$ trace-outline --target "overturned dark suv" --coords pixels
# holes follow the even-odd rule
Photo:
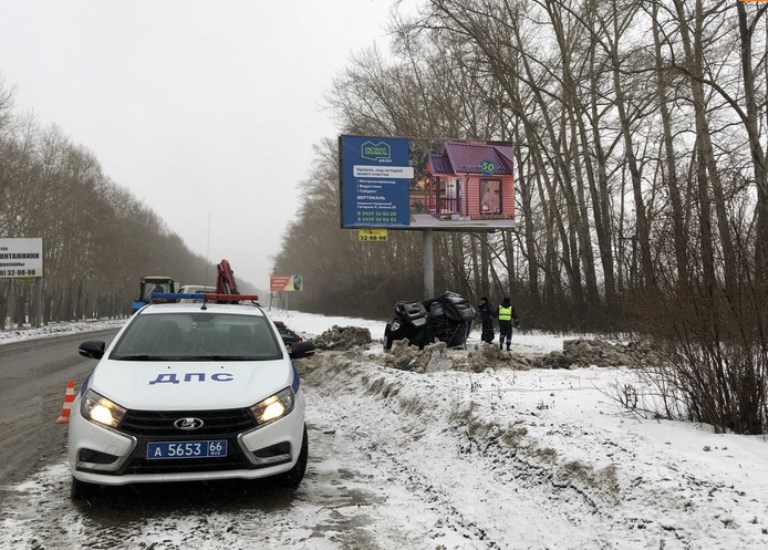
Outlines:
[[[474,326],[476,311],[463,296],[449,291],[438,297],[422,301],[408,302],[398,302],[395,306],[395,317],[386,325],[384,337],[384,351],[390,351],[394,340],[408,339],[410,345],[416,345],[421,349],[427,345],[438,341],[445,342],[448,347],[466,347],[466,341]]]

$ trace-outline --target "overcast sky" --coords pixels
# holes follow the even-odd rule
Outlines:
[[[108,176],[151,208],[194,250],[214,263],[226,257],[230,262],[237,278],[268,290],[269,273],[286,227],[295,216],[299,195],[297,184],[308,177],[313,157],[312,146],[325,137],[336,138],[338,131],[329,111],[324,110],[322,93],[330,87],[333,78],[349,65],[350,56],[375,44],[383,52],[390,48],[386,31],[392,0],[111,0],[0,0],[0,78],[14,89],[17,112],[33,111],[43,125],[56,124],[75,143],[92,150]]]

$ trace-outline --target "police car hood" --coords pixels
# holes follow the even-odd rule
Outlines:
[[[145,410],[201,410],[248,407],[291,385],[293,381],[293,368],[288,360],[263,361],[185,362],[174,363],[149,361],[117,361],[107,360],[100,363],[88,381],[88,388],[128,409]]]

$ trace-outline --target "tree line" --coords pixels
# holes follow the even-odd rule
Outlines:
[[[456,291],[472,298],[512,296],[525,325],[557,330],[630,331],[654,337],[666,350],[676,369],[667,373],[687,416],[724,428],[760,434],[767,420],[765,390],[768,344],[768,197],[766,158],[768,55],[766,5],[723,0],[427,0],[415,16],[394,18],[391,28],[395,41],[389,56],[373,47],[357,55],[327,93],[327,102],[337,117],[343,134],[512,141],[515,146],[518,225],[515,230],[492,233],[438,233],[435,239],[436,288]],[[305,274],[305,290],[292,299],[294,306],[310,310],[387,317],[396,301],[423,299],[421,235],[415,232],[390,231],[387,243],[358,243],[356,232],[339,229],[338,151],[335,141],[317,144],[317,162],[303,186],[303,203],[298,217],[286,233],[276,270]]]
[[[0,238],[31,237],[43,239],[44,282],[42,296],[42,322],[78,320],[87,318],[122,317],[130,314],[131,303],[138,295],[140,277],[151,274],[185,278],[192,274],[216,273],[215,268],[208,266],[205,259],[192,253],[178,236],[169,230],[157,214],[108,177],[92,152],[74,143],[56,126],[43,126],[31,115],[19,114],[13,107],[13,90],[0,80]],[[29,322],[34,318],[32,280],[0,279],[0,329]]]

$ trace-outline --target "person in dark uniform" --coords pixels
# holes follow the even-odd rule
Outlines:
[[[481,297],[478,307],[478,312],[482,324],[481,335],[481,340],[486,343],[492,343],[495,335],[494,331],[492,317],[493,319],[493,311],[491,306],[486,297]]]
[[[515,326],[519,326],[519,319],[509,297],[505,297],[498,309],[498,314],[500,337],[500,349],[503,350],[506,339],[506,349],[510,351],[512,332],[512,323],[514,322]]]

